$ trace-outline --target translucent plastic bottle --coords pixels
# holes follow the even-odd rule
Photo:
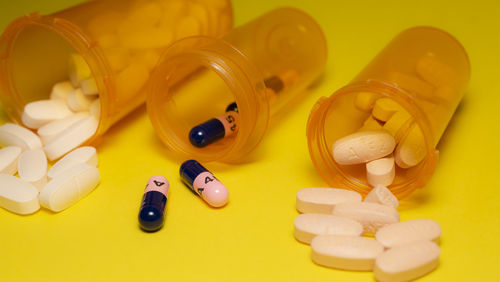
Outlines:
[[[68,9],[45,16],[35,13],[14,20],[5,30],[0,39],[0,99],[7,114],[14,120],[19,122],[25,104],[35,100],[48,99],[51,88],[56,82],[67,80],[69,55],[73,53],[79,53],[89,66],[97,86],[101,103],[100,126],[92,139],[102,134],[113,124],[145,101],[146,97],[144,86],[162,51],[175,40],[194,35],[221,36],[232,28],[232,8],[229,0],[101,0],[99,1],[88,1]]]
[[[327,50],[325,37],[319,26],[310,16],[299,10],[292,8],[281,8],[272,11],[246,24],[235,29],[221,39],[205,37],[195,37],[181,40],[170,47],[162,57],[150,80],[147,102],[148,113],[158,136],[177,156],[192,157],[202,161],[238,162],[256,147],[264,135],[271,116],[278,111],[285,109],[285,104],[292,98],[304,94],[304,90],[323,70],[326,62]],[[238,129],[237,133],[202,148],[194,147],[188,139],[189,132],[194,126],[225,113],[225,109],[235,101],[238,108]],[[186,76],[186,72],[191,74],[180,83],[174,84]]]
[[[404,31],[394,38],[353,81],[330,96],[320,98],[311,111],[307,127],[307,135],[310,154],[316,169],[328,184],[332,186],[352,189],[364,194],[368,193],[372,188],[367,182],[365,165],[340,165],[335,162],[332,153],[332,144],[341,137],[360,131],[373,114],[372,109],[360,107],[359,104],[370,105],[382,98],[388,98],[397,103],[409,116],[394,135],[398,145],[410,140],[423,159],[415,165],[402,168],[396,165],[396,177],[390,189],[398,198],[402,198],[426,184],[434,172],[438,159],[436,146],[460,101],[470,77],[470,66],[468,57],[462,45],[448,33],[432,27],[415,27]],[[381,122],[379,126],[390,131],[390,124]]]

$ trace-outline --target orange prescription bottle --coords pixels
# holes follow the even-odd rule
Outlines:
[[[468,57],[462,45],[448,33],[433,27],[415,27],[406,30],[395,37],[361,72],[351,83],[335,92],[329,98],[321,97],[311,111],[307,126],[307,135],[310,154],[315,167],[324,180],[331,186],[351,189],[366,195],[372,188],[367,181],[365,164],[341,165],[335,162],[332,151],[332,146],[338,139],[369,127],[386,130],[393,135],[397,143],[394,155],[397,161],[397,154],[410,152],[414,156],[422,156],[410,166],[397,164],[394,181],[388,188],[400,199],[406,197],[416,189],[425,186],[435,170],[439,155],[435,148],[460,101],[470,77],[470,66]],[[400,108],[398,116],[394,113],[388,120],[382,122],[373,117],[377,115],[376,102],[381,106],[394,103]],[[387,107],[382,113],[387,113]]]
[[[88,65],[97,85],[101,106],[101,113],[98,129],[90,141],[103,134],[116,122],[145,101],[146,97],[144,86],[162,51],[175,40],[185,37],[195,35],[221,36],[232,28],[232,8],[229,0],[101,0],[99,1],[88,1],[70,8],[45,16],[35,13],[15,19],[5,30],[0,39],[0,99],[7,114],[14,120],[20,123],[24,105],[35,100],[48,99],[52,86],[57,82],[68,80],[68,61],[70,54],[79,53]]]
[[[181,40],[169,47],[162,56],[149,81],[147,103],[148,113],[157,134],[167,147],[179,157],[195,157],[200,161],[238,162],[258,145],[264,135],[271,116],[282,109],[290,99],[305,94],[303,90],[323,71],[326,62],[327,50],[325,37],[320,27],[309,15],[295,8],[279,8],[235,29],[221,39],[205,37],[194,37]],[[237,103],[238,113],[237,119],[238,129],[237,133],[202,148],[195,147],[190,142],[188,136],[192,127],[225,113],[225,108],[233,102]],[[191,74],[185,78],[186,72]]]

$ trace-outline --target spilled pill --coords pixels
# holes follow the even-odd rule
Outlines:
[[[366,163],[367,180],[370,185],[373,186],[379,185],[388,186],[392,183],[395,177],[395,164],[394,159],[393,156],[382,158],[375,160]]]
[[[312,213],[331,214],[333,207],[337,204],[347,202],[361,202],[362,197],[359,193],[352,191],[344,189],[334,188],[305,188],[298,191],[296,195],[296,207],[299,212],[304,213]]]
[[[9,211],[22,215],[29,214],[36,212],[40,207],[38,199],[38,189],[31,184],[11,175],[0,173],[0,206]]]
[[[382,185],[376,185],[367,195],[364,200],[364,202],[369,202],[383,205],[388,206],[393,208],[397,208],[399,204],[398,200],[392,193],[388,188]]]
[[[29,128],[33,129],[37,129],[46,124],[52,121],[64,118],[73,114],[73,112],[71,111],[63,100],[40,100],[34,102],[28,103],[25,107],[21,118],[24,125]]]
[[[375,277],[378,281],[385,282],[400,282],[413,280],[430,272],[437,267],[440,253],[439,247],[436,243],[429,241],[420,241],[418,242],[395,247],[388,250],[378,256],[375,263],[374,272]]]
[[[377,230],[387,225],[398,222],[400,218],[399,214],[395,208],[378,204],[366,202],[361,202],[357,203],[343,203],[335,205],[333,209],[332,214],[337,216],[346,217],[357,221],[363,225],[364,233],[369,235],[377,233]]]
[[[322,235],[337,235],[360,236],[363,231],[362,225],[356,221],[350,219],[332,215],[308,213],[309,214],[301,214],[294,219],[294,235],[297,240],[304,243],[309,244],[315,236]]]
[[[438,243],[442,231],[440,225],[432,219],[416,219],[392,224],[379,229],[375,236],[376,240],[378,241],[387,248],[391,248],[423,240],[433,241]]]
[[[83,119],[89,116],[89,112],[82,112],[73,114],[65,118],[53,121],[39,128],[37,132],[41,140],[44,145],[51,141],[55,137],[74,124]]]
[[[0,146],[17,146],[22,148],[23,150],[41,148],[42,144],[40,138],[35,134],[29,130],[21,126],[11,123],[7,123],[0,126]]]
[[[183,163],[180,168],[180,175],[182,180],[188,187],[202,198],[206,202],[211,206],[216,207],[222,207],[227,203],[229,194],[227,188],[210,172],[195,160],[188,160]]]
[[[57,212],[64,210],[74,204],[94,190],[100,180],[99,170],[95,167],[83,163],[75,166],[56,176],[45,185],[40,193],[40,205],[52,211]]]
[[[311,255],[312,260],[317,264],[333,268],[348,270],[363,271],[369,271],[373,269],[375,260],[383,251],[384,247],[378,242],[370,238],[355,236],[329,235],[319,235],[314,238],[311,243],[312,252]]]
[[[71,83],[70,81],[65,81],[57,83],[53,86],[50,96],[50,99],[60,99],[65,101],[70,92],[74,91],[75,89]]]
[[[162,176],[157,175],[151,177],[148,181],[143,196],[138,218],[139,218],[139,223],[141,228],[146,231],[155,231],[159,229],[163,226],[164,220],[164,212],[167,201],[168,194],[169,188],[169,183],[167,179]]]
[[[88,111],[90,107],[91,104],[95,98],[96,97],[85,95],[79,87],[72,92],[71,93],[70,92],[66,101],[69,108],[73,111],[77,112],[84,111]]]
[[[22,151],[23,150],[19,147],[15,146],[10,146],[0,149],[0,173],[4,173],[7,174],[12,175],[16,174],[17,170],[17,165],[18,159]]]
[[[387,156],[393,151],[396,144],[394,138],[388,133],[384,131],[364,131],[360,132],[357,132],[339,139],[334,143],[332,149],[334,158],[337,163],[343,165],[348,165],[364,163]]]
[[[35,186],[40,191],[47,182],[47,159],[43,150],[39,148],[24,151],[19,157],[18,162],[18,169],[19,177],[23,180],[30,183]]]
[[[85,163],[92,166],[96,167],[98,163],[97,153],[95,148],[90,146],[83,146],[85,147],[80,147],[70,152],[62,158],[55,163],[50,169],[46,175],[51,179],[62,173],[67,170],[77,165],[78,164]]]

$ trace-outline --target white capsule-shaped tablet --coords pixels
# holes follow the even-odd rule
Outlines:
[[[92,116],[83,119],[74,124],[62,132],[48,143],[44,146],[44,150],[49,160],[53,160],[57,159],[65,154],[70,151],[79,146],[93,136],[96,131],[98,126],[98,121]]]
[[[14,175],[17,171],[17,165],[18,159],[22,151],[23,150],[19,147],[15,146],[10,146],[0,149],[0,173],[6,173],[4,174]]]
[[[22,121],[25,126],[32,129],[37,129],[46,124],[52,121],[64,118],[68,116],[73,114],[64,101],[60,100],[40,100],[34,102],[28,103],[24,108],[22,116]]]
[[[333,208],[336,204],[346,202],[361,202],[362,197],[359,193],[352,191],[344,189],[334,188],[305,188],[298,191],[296,195],[296,207],[299,212],[304,213],[314,213],[331,214]]]
[[[69,94],[67,100],[66,100],[68,107],[72,110],[76,112],[85,111],[89,111],[90,106],[93,101],[96,98],[93,96],[88,96],[84,94],[80,88],[79,88]]]
[[[98,98],[94,100],[90,106],[89,111],[91,115],[93,115],[98,121],[100,118],[101,106],[100,99]]]
[[[425,158],[426,154],[425,140],[424,139],[423,134],[419,126],[415,124],[410,130],[406,136],[402,138],[395,151],[395,161],[398,166],[402,168],[409,168],[417,165]]]
[[[294,219],[294,235],[297,240],[309,245],[313,238],[319,235],[335,235],[358,236],[362,235],[363,229],[361,224],[353,220],[346,218],[331,215],[307,213],[309,214],[301,214]]]
[[[40,207],[38,199],[38,189],[31,184],[11,175],[0,173],[0,206],[5,209],[18,214],[30,214],[36,212]]]
[[[94,79],[95,78],[87,78],[89,79],[85,79],[80,82],[80,86],[83,94],[92,96],[93,95],[97,95],[98,93],[98,91],[96,83]]]
[[[86,196],[95,189],[99,182],[100,178],[99,170],[96,167],[85,164],[80,164],[71,168],[63,173],[58,175],[47,183],[40,193],[40,204],[44,207],[55,212],[61,211],[71,206]]]
[[[420,241],[415,243],[395,247],[390,249],[378,256],[375,263],[374,272],[375,277],[378,281],[385,282],[400,282],[413,280],[430,272],[436,268],[439,262],[440,248],[436,243],[429,241]]]
[[[393,208],[397,208],[399,204],[399,202],[397,198],[392,193],[388,188],[382,185],[376,185],[367,195],[364,200],[364,202],[369,202],[383,205],[388,206]]]
[[[312,252],[311,255],[312,260],[317,264],[333,268],[348,270],[363,271],[369,271],[373,269],[375,260],[383,251],[384,247],[378,242],[372,239],[364,237],[354,236],[328,235],[319,235],[314,238],[311,243]]]
[[[394,159],[391,155],[390,157],[380,158],[366,163],[367,181],[372,186],[380,185],[387,186],[391,185],[395,177],[395,164]]]
[[[0,127],[0,146],[17,146],[22,148],[23,150],[41,148],[42,144],[40,138],[35,134],[29,130],[21,126],[11,123],[6,123]]]
[[[361,202],[359,203],[343,203],[335,205],[333,209],[332,214],[337,216],[346,217],[357,221],[363,225],[364,233],[369,234],[374,234],[379,229],[387,225],[399,222],[400,217],[396,209],[391,207],[373,203]]]
[[[44,145],[51,141],[54,138],[68,128],[79,121],[89,116],[89,112],[81,112],[69,116],[63,119],[57,120],[49,123],[39,128],[37,132],[41,140]]]
[[[50,96],[50,99],[55,99],[66,100],[69,93],[75,90],[70,81],[65,81],[57,83],[53,86]]]
[[[375,236],[376,240],[380,242],[384,247],[389,248],[424,240],[433,241],[438,243],[442,230],[439,224],[433,220],[429,219],[416,219],[392,224],[379,229]]]
[[[384,157],[392,153],[396,144],[394,138],[389,133],[382,131],[363,131],[352,134],[339,139],[334,143],[332,149],[334,158],[337,163],[343,165],[361,164]]]
[[[18,163],[18,169],[19,177],[23,180],[30,183],[35,186],[40,191],[47,182],[47,159],[43,150],[41,149],[33,149],[25,151],[19,156]]]
[[[73,167],[79,164],[84,163],[96,167],[98,163],[97,153],[95,148],[91,146],[86,146],[75,149],[55,163],[50,169],[46,175],[51,179]]]

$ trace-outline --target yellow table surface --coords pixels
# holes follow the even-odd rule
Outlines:
[[[498,1],[439,1],[433,0],[411,1],[322,1],[280,0],[252,1],[234,0],[236,26],[242,24],[273,8],[287,5],[300,8],[311,14],[321,25],[328,40],[329,56],[325,72],[319,84],[312,88],[302,102],[277,119],[258,148],[245,163],[236,166],[212,163],[206,165],[230,189],[230,203],[223,209],[212,209],[180,183],[178,172],[179,164],[171,160],[153,130],[144,107],[139,108],[112,128],[97,147],[102,184],[86,198],[67,210],[56,214],[43,209],[31,216],[19,216],[0,208],[0,281],[374,281],[373,273],[343,271],[321,267],[311,262],[309,246],[297,242],[293,236],[293,220],[299,214],[295,209],[295,192],[304,187],[321,187],[326,185],[315,170],[309,156],[305,134],[306,121],[310,110],[319,97],[328,96],[351,80],[397,33],[410,26],[427,25],[439,27],[456,36],[468,52],[472,66],[472,77],[466,94],[439,145],[440,161],[430,184],[403,201],[400,210],[402,220],[430,218],[440,223],[443,229],[439,268],[420,281],[500,281],[500,268],[498,264],[500,224],[499,140],[500,136],[500,71],[500,5]],[[146,180],[153,174],[164,174],[171,183],[165,226],[157,233],[144,233],[138,227],[137,216]],[[0,27],[1,31],[14,18],[26,13],[38,10],[45,14],[73,5],[79,1],[47,0],[41,1],[19,0],[0,3]],[[0,123],[8,120],[1,110]]]

